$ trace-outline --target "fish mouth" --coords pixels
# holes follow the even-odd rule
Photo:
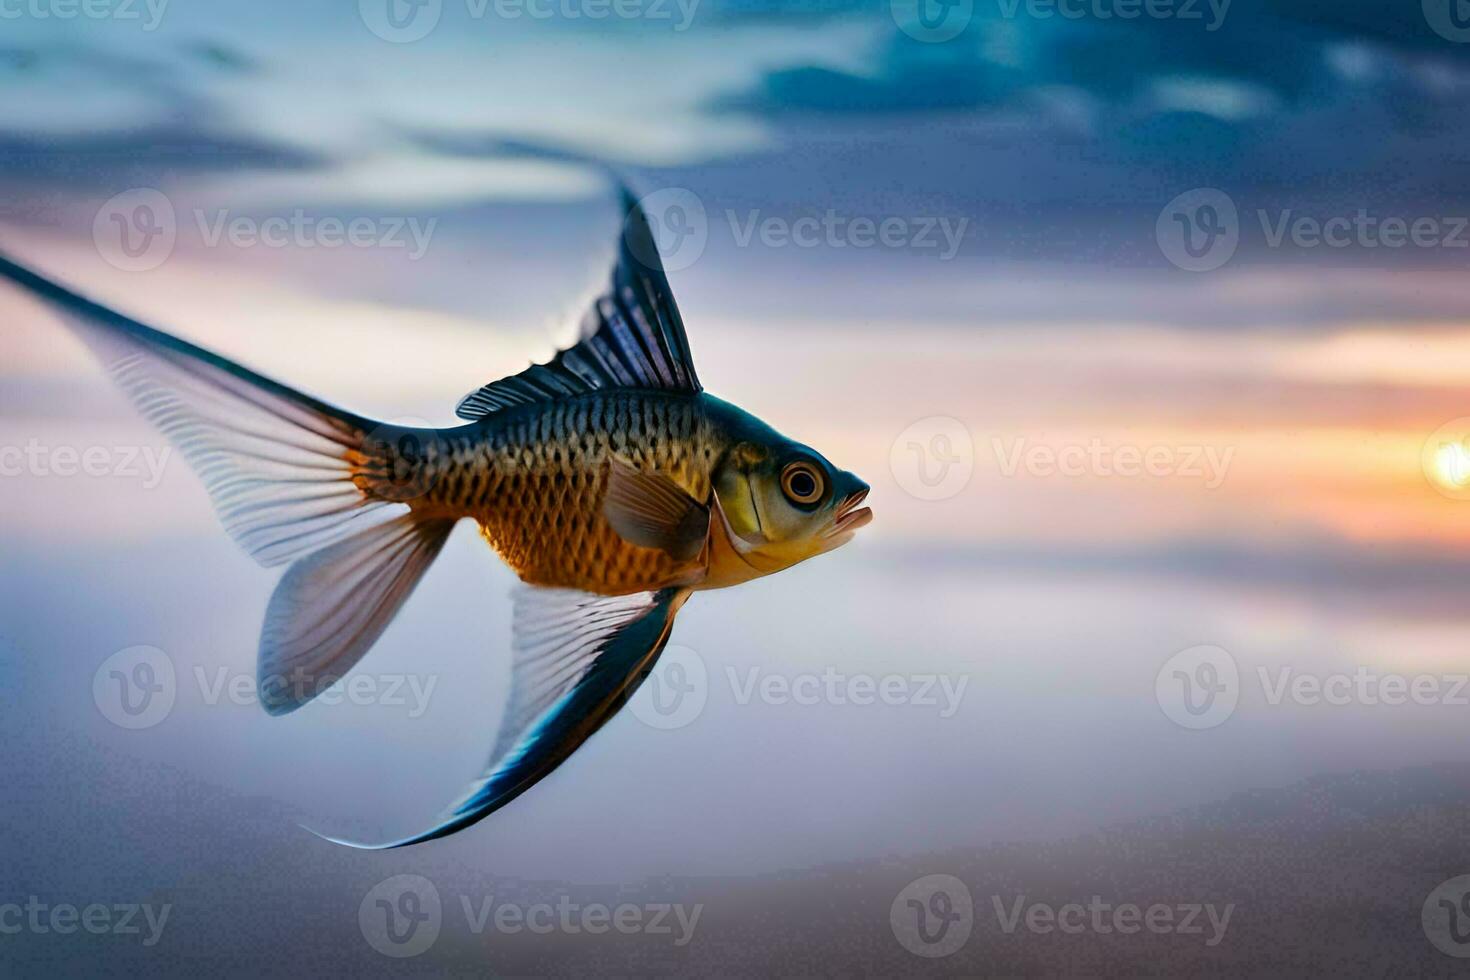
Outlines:
[[[851,494],[839,507],[832,523],[821,535],[826,539],[842,534],[853,532],[869,523],[873,516],[871,508],[858,506],[868,495],[870,489],[866,487]]]

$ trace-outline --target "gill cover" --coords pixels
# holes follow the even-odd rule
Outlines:
[[[868,510],[857,510],[869,487],[852,473],[835,468],[816,451],[781,436],[752,418],[741,441],[735,444],[713,476],[715,521],[710,539],[710,567],[704,588],[720,588],[781,570],[840,546],[872,516]]]

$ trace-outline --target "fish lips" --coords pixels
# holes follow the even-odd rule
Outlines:
[[[849,540],[857,530],[871,522],[873,515],[871,508],[858,506],[866,499],[870,491],[869,487],[863,486],[848,496],[836,510],[832,524],[822,532],[822,537],[831,541],[829,549],[837,547]]]

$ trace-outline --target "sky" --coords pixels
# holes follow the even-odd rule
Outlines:
[[[60,0],[0,1],[0,248],[92,296],[311,393],[374,418],[447,425],[460,395],[553,353],[605,276],[618,228],[606,167],[646,198],[704,385],[872,482],[875,521],[847,548],[774,578],[690,601],[673,634],[685,669],[703,673],[703,708],[672,728],[626,712],[532,794],[444,847],[458,860],[529,878],[625,882],[678,870],[741,874],[1066,834],[1332,772],[1470,760],[1464,711],[1447,692],[1465,671],[1462,581],[1470,565],[1469,200],[1460,178],[1469,148],[1470,38],[1444,5],[1200,0],[958,0],[948,3],[485,0],[319,4],[101,0],[74,17]],[[286,808],[327,832],[393,837],[423,827],[484,763],[504,695],[511,574],[463,527],[362,670],[436,684],[421,714],[404,705],[316,705],[281,720],[219,694],[218,677],[248,677],[274,573],[255,567],[220,531],[198,482],[47,312],[0,287],[1,637],[25,697],[16,717]],[[176,675],[174,707],[143,730],[116,725],[93,690],[110,656],[157,648]],[[1292,677],[1366,673],[1439,682],[1433,704],[1281,695]],[[1209,725],[1169,707],[1175,658],[1183,671],[1233,664],[1234,707]],[[905,683],[899,703],[854,704],[849,687],[808,704],[760,690],[826,674]],[[114,804],[144,821],[143,795]]]

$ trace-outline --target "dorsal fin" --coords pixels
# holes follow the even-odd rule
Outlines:
[[[579,343],[558,353],[551,361],[490,383],[463,398],[456,408],[457,416],[472,421],[504,408],[607,388],[637,388],[692,392],[701,391],[682,321],[661,262],[657,246],[641,204],[624,185],[619,188],[625,218],[617,258],[608,288],[598,296],[584,319]]]

